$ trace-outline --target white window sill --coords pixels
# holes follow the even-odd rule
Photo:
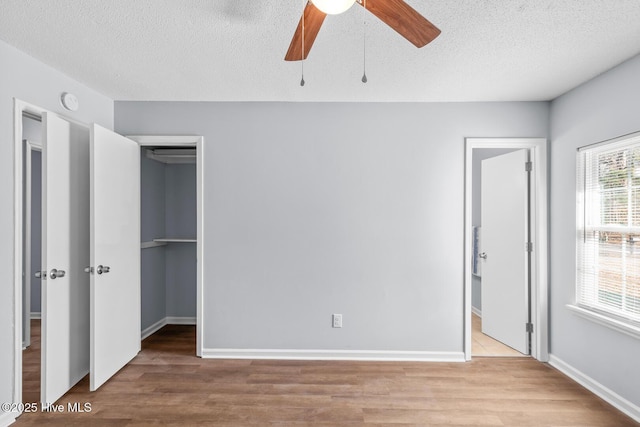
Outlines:
[[[578,315],[584,318],[635,338],[640,339],[640,327],[615,319],[603,314],[574,305],[569,304],[565,306]]]

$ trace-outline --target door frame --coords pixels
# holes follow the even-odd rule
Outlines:
[[[196,356],[202,357],[203,349],[203,286],[204,268],[202,260],[203,259],[204,237],[204,206],[203,202],[204,188],[204,140],[203,136],[193,135],[124,135],[128,138],[138,143],[140,147],[150,146],[161,147],[159,146],[176,147],[196,147],[196,153],[196,256],[197,260],[196,269]]]
[[[23,209],[25,184],[23,178],[24,169],[23,142],[23,127],[22,123],[23,115],[29,116],[41,121],[42,113],[47,110],[14,98],[14,223],[14,266],[13,270],[14,290],[14,374],[13,383],[14,387],[13,402],[17,404],[22,402],[22,349],[23,329],[22,322],[24,317],[23,308],[23,286],[27,272],[22,270],[26,267],[23,263],[24,259],[24,213]]]
[[[13,270],[14,292],[14,354],[13,403],[22,403],[22,348],[23,330],[22,323],[24,315],[23,305],[23,285],[26,274],[24,270],[24,221],[24,210],[23,205],[25,197],[25,184],[23,178],[24,168],[23,143],[23,126],[22,121],[23,115],[41,121],[43,113],[50,111],[13,97],[14,111],[14,124],[13,128],[14,150],[14,195],[13,199],[14,209],[14,265]],[[71,118],[55,113],[70,123],[89,128],[86,124]]]
[[[31,309],[31,287],[32,283],[31,270],[32,265],[31,252],[32,229],[31,225],[32,211],[32,160],[33,152],[42,152],[42,144],[23,138],[24,153],[24,182],[23,180],[24,198],[24,232],[23,237],[24,241],[23,252],[24,261],[23,298],[24,303],[22,316],[23,320],[22,326],[23,346],[23,350],[31,345],[30,333]]]
[[[492,148],[528,149],[533,167],[530,178],[530,237],[533,245],[530,270],[530,316],[533,327],[530,350],[531,356],[540,361],[545,362],[549,361],[548,300],[548,201],[547,172],[547,138],[465,138],[465,175],[464,250],[464,340],[463,345],[466,361],[471,360],[472,326],[471,328],[472,274],[473,251],[472,246],[472,194],[473,172],[473,149]]]

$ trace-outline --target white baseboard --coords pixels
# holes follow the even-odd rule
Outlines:
[[[481,318],[482,316],[482,312],[481,310],[477,308],[472,306],[471,309],[472,313],[476,315]]]
[[[141,340],[145,339],[159,330],[166,325],[167,325],[167,319],[166,317],[161,319],[155,323],[146,328],[141,331]]]
[[[369,361],[409,361],[432,362],[465,362],[464,352],[395,351],[343,350],[306,350],[284,349],[240,349],[215,348],[202,350],[202,358],[229,359],[262,359],[285,360],[346,360]]]
[[[0,427],[6,427],[12,424],[16,421],[16,418],[19,414],[15,412],[0,412]]]
[[[176,325],[196,325],[196,317],[172,317],[170,316],[166,318],[167,323],[165,324]]]
[[[41,312],[31,312],[30,315],[30,319],[34,320],[41,319]]]
[[[145,339],[159,330],[163,327],[167,325],[196,325],[196,317],[165,317],[141,331],[141,340]]]
[[[585,374],[555,356],[552,353],[549,358],[549,364],[592,392],[638,422],[640,422],[640,407],[629,401]]]

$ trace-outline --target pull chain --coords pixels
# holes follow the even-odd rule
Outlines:
[[[363,73],[362,80],[361,78],[362,83],[367,83],[368,80],[366,74],[366,0],[362,0],[363,8],[363,63]]]
[[[306,5],[306,1],[303,9],[302,20],[302,38],[301,42],[302,46],[301,59],[301,78],[300,85],[302,88],[305,84],[304,75],[305,47],[305,19]]]

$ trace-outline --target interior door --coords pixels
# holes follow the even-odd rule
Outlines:
[[[93,392],[131,360],[140,350],[141,342],[140,327],[141,323],[140,264],[140,148],[136,142],[94,124],[91,128],[90,161],[91,180],[90,215],[91,245],[91,290],[90,388]]]
[[[89,210],[88,129],[72,124],[52,113],[45,112],[43,116],[42,161],[42,274],[41,373],[41,400],[44,407],[56,401],[89,372],[89,279],[82,269],[88,262],[89,241],[88,216]]]
[[[529,354],[529,334],[526,327],[529,320],[529,254],[527,246],[529,232],[528,217],[528,173],[525,168],[528,158],[528,151],[523,149],[482,161],[481,180],[482,268],[481,296],[482,300],[482,332],[525,354]]]

